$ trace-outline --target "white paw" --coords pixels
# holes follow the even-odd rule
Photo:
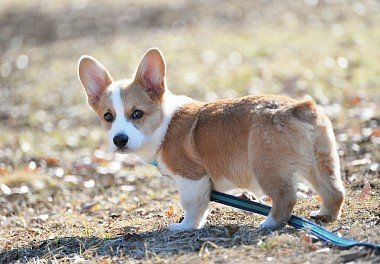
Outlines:
[[[186,231],[196,229],[198,229],[193,226],[188,224],[187,224],[183,222],[179,223],[174,223],[169,225],[168,227],[170,231]]]
[[[259,226],[259,229],[262,230],[273,230],[278,228],[282,226],[278,224],[271,215],[269,215],[266,220],[261,222]]]

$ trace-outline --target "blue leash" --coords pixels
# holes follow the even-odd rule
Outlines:
[[[346,238],[340,237],[324,228],[321,226],[303,218],[293,215],[292,215],[288,223],[289,225],[298,229],[302,229],[307,231],[321,239],[343,249],[348,249],[355,246],[362,246],[373,250],[380,254],[380,244],[376,244],[365,242],[361,242]],[[251,212],[266,216],[270,213],[271,207],[266,205],[230,195],[219,192],[212,190],[210,196],[210,200],[219,203]]]

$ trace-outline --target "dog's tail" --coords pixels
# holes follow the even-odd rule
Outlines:
[[[318,111],[315,102],[311,100],[307,100],[309,101],[305,101],[298,103],[289,109],[290,110],[292,115],[299,119],[301,121],[306,122],[310,124],[315,125],[318,117]]]

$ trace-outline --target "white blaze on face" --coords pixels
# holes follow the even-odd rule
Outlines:
[[[120,134],[128,136],[128,142],[126,146],[126,150],[136,150],[142,147],[145,141],[145,137],[143,133],[134,126],[132,122],[128,121],[128,119],[125,114],[123,103],[121,98],[120,87],[119,83],[114,83],[110,88],[111,94],[111,98],[116,114],[115,120],[113,121],[111,129],[107,131],[109,142],[109,151],[116,151],[117,149],[113,141],[113,139],[115,136]]]

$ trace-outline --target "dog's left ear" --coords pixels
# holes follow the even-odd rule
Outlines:
[[[137,69],[134,80],[142,85],[145,89],[145,90],[153,101],[159,100],[165,92],[165,76],[166,68],[164,59],[158,48],[153,48],[148,50],[142,58]]]

